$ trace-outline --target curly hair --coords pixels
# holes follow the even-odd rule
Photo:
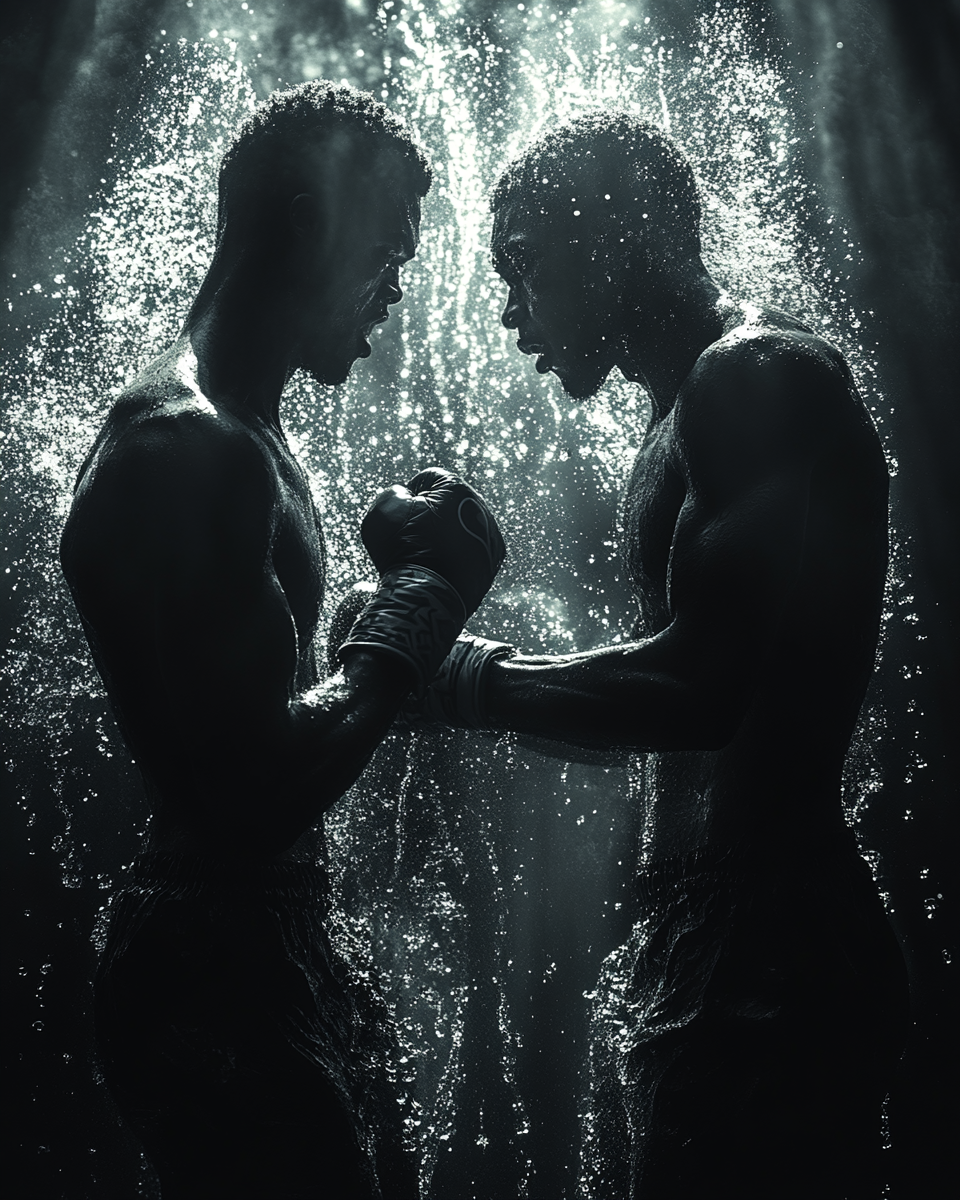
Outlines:
[[[674,140],[656,126],[624,111],[598,111],[584,114],[542,136],[506,167],[496,183],[490,201],[494,213],[515,202],[550,219],[570,217],[576,211],[620,229],[652,229],[667,237],[677,252],[692,256],[700,253],[701,198],[690,162]]]
[[[336,85],[327,81],[311,81],[272,94],[243,123],[221,161],[219,181],[218,239],[228,223],[245,225],[262,218],[301,191],[312,190],[319,172],[335,182],[371,175],[382,185],[406,188],[422,198],[433,182],[430,163],[404,123],[371,95],[346,84]]]

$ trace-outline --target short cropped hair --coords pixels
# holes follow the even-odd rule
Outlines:
[[[595,111],[580,116],[541,137],[503,171],[492,193],[491,206],[495,213],[513,202],[551,219],[572,217],[574,211],[638,234],[646,227],[667,240],[677,254],[696,257],[700,252],[701,198],[692,166],[675,141],[655,125],[623,111]]]
[[[389,184],[398,185],[422,198],[429,190],[432,179],[430,163],[404,123],[371,95],[346,84],[336,85],[327,81],[312,81],[271,94],[244,122],[221,160],[219,179],[218,240],[222,237],[226,225],[254,225],[300,192],[309,191],[316,185],[316,171],[353,178],[373,169],[385,151],[390,154]]]

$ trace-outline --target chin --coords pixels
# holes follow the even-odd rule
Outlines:
[[[555,371],[565,393],[573,399],[580,401],[588,400],[596,395],[601,389],[606,381],[609,371],[583,364],[576,369],[564,369],[562,373]]]
[[[304,370],[318,383],[325,386],[339,386],[347,381],[353,364],[334,364],[327,362],[320,364],[304,362],[298,365]]]
[[[345,383],[359,354],[352,354],[346,353],[335,354],[320,352],[303,355],[297,365],[311,375],[319,384],[327,386],[337,386]]]

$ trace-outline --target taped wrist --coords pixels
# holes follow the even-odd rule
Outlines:
[[[340,660],[356,650],[370,650],[392,654],[408,662],[414,669],[418,678],[417,694],[422,696],[428,683],[436,674],[458,636],[467,617],[463,602],[458,592],[444,578],[427,568],[403,565],[388,569],[381,577],[377,591],[353,624],[347,637],[337,653]]]
[[[439,672],[428,688],[423,707],[423,717],[460,728],[489,729],[490,725],[484,702],[485,683],[490,664],[495,660],[515,654],[515,646],[470,635],[461,635],[444,661]]]

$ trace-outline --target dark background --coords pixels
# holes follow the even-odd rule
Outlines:
[[[960,4],[953,0],[771,0],[746,6],[760,33],[782,46],[810,136],[803,145],[804,166],[827,208],[837,211],[863,253],[849,292],[858,310],[874,313],[887,442],[899,465],[893,485],[893,514],[917,623],[893,622],[875,691],[887,716],[879,753],[885,801],[867,821],[866,837],[880,849],[892,920],[907,956],[912,986],[914,1027],[900,1077],[889,1102],[891,1195],[905,1199],[953,1195],[957,1112],[955,1040],[957,780],[960,775],[960,556],[958,552],[960,421],[957,381],[960,352]],[[36,798],[51,767],[10,726],[5,762],[15,756],[20,769],[3,773],[2,879],[4,888],[3,993],[6,1000],[8,1125],[14,1145],[2,1172],[17,1196],[122,1198],[134,1194],[138,1157],[90,1075],[87,980],[93,967],[90,933],[106,894],[96,883],[66,889],[56,846],[64,821],[54,806],[29,813],[22,794],[24,763]],[[0,278],[30,272],[77,236],[101,179],[109,179],[110,134],[117,112],[136,108],[142,58],[161,34],[192,36],[227,4],[165,0],[5,0],[0,13]],[[368,0],[276,0],[259,8],[259,91],[301,78],[310,53],[326,73],[362,84],[376,80],[376,54],[368,54],[363,76],[350,48],[377,44],[375,10]],[[653,0],[639,7],[667,34],[683,38],[714,0]],[[3,332],[6,362],[32,337],[23,306]],[[11,590],[14,576],[1,575],[3,635],[17,626],[23,597]],[[477,0],[461,7],[478,25],[504,5]],[[129,795],[115,798],[141,814],[142,804],[132,777]]]

